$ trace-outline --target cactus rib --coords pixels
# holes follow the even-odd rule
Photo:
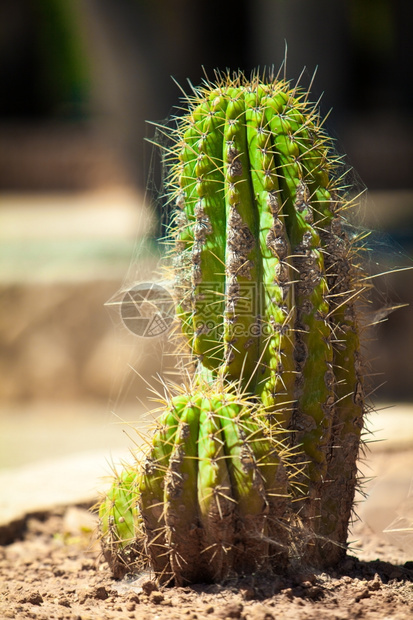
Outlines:
[[[144,537],[142,527],[142,520],[137,505],[137,487],[140,480],[136,469],[127,467],[120,474],[116,474],[111,488],[99,507],[99,517],[102,540],[103,553],[112,570],[114,578],[122,578],[126,573],[137,571],[143,567],[146,563],[144,551]]]

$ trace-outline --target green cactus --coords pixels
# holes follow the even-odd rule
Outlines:
[[[233,571],[249,572],[266,565],[276,570],[285,567],[291,533],[299,520],[302,561],[325,569],[343,559],[357,480],[357,458],[365,408],[357,304],[363,289],[357,252],[344,232],[342,212],[349,206],[341,187],[340,158],[334,156],[332,142],[325,133],[317,110],[308,100],[308,94],[282,80],[224,76],[214,84],[206,83],[188,98],[188,113],[178,120],[174,145],[168,150],[171,166],[168,190],[177,204],[169,239],[178,316],[197,369],[190,389],[171,400],[162,415],[149,452],[138,472],[137,503],[142,522],[135,526],[145,541],[145,552],[158,579],[179,584],[201,580],[220,580]],[[280,452],[291,455],[280,468]],[[118,503],[121,510],[125,502],[121,493]],[[116,536],[124,538],[119,525]]]
[[[129,472],[114,484],[100,509],[101,528],[105,539],[106,558],[117,576],[125,573],[125,557],[135,536],[139,541],[140,558],[144,553],[159,582],[179,585],[200,581],[219,581],[231,574],[247,572],[271,565],[279,570],[286,566],[288,529],[284,520],[289,494],[286,474],[281,460],[289,456],[277,433],[270,433],[263,419],[263,411],[238,395],[233,385],[225,386],[220,381],[212,384],[199,382],[191,390],[171,398],[158,422],[147,452],[137,469],[139,473],[131,476]],[[129,573],[137,569],[130,561]]]
[[[357,254],[341,229],[342,212],[347,206],[340,187],[339,160],[333,154],[332,144],[323,129],[317,110],[308,101],[308,94],[279,79],[265,83],[257,77],[249,81],[240,76],[230,80],[227,75],[217,84],[200,87],[189,101],[189,113],[180,121],[174,153],[176,164],[170,178],[171,190],[177,194],[177,212],[174,253],[176,265],[185,254],[185,292],[177,290],[178,302],[184,298],[187,303],[186,313],[181,315],[192,352],[201,365],[228,378],[241,381],[244,388],[256,394],[272,416],[291,431],[291,443],[300,444],[309,463],[301,482],[305,498],[299,513],[324,544],[326,537],[333,542],[333,551],[325,554],[334,565],[343,554],[356,481],[356,464],[364,406],[356,306],[356,300],[361,291]],[[314,561],[325,564],[324,551],[313,541]],[[182,249],[182,216],[187,243]],[[176,270],[176,282],[183,282],[182,271]],[[187,187],[196,187],[196,192],[188,192]],[[221,235],[226,228],[225,245]],[[338,478],[341,489],[337,496]]]
[[[102,537],[102,545],[105,558],[110,565],[115,578],[122,578],[126,573],[140,570],[145,563],[143,552],[143,545],[144,539],[142,531],[142,519],[137,508],[138,487],[139,475],[136,469],[126,466],[120,475],[116,474],[110,490],[99,507],[99,515]]]

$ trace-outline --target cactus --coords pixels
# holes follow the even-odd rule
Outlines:
[[[137,494],[146,554],[159,579],[180,584],[201,579],[219,580],[237,568],[245,572],[258,569],[257,558],[277,570],[286,565],[285,548],[298,514],[303,526],[301,531],[303,561],[322,568],[336,565],[343,558],[357,480],[357,458],[365,408],[357,306],[363,287],[357,251],[345,232],[343,212],[349,207],[342,188],[341,162],[324,130],[316,107],[308,102],[308,93],[274,77],[266,81],[255,74],[249,81],[242,75],[218,77],[216,84],[205,83],[188,98],[188,113],[178,120],[173,147],[168,150],[170,161],[169,192],[177,205],[169,236],[178,316],[197,369],[192,388],[169,402],[154,436],[151,451],[140,470]],[[280,450],[291,455],[280,468]],[[279,471],[297,483],[290,487]],[[277,438],[284,432],[283,445]],[[285,500],[290,492],[293,502]]]
[[[274,566],[279,570],[287,565],[287,523],[283,522],[289,495],[287,478],[282,461],[288,458],[288,453],[274,429],[270,432],[263,420],[263,411],[243,398],[236,389],[221,382],[205,383],[198,381],[196,386],[170,399],[158,421],[145,456],[134,477],[130,472],[115,482],[100,509],[101,526],[106,551],[105,556],[117,576],[136,570],[138,565],[124,560],[129,552],[132,559],[146,557],[159,582],[179,585],[200,581],[220,581],[230,574]],[[139,546],[131,547],[135,538]]]
[[[185,301],[185,311],[180,314],[191,349],[201,365],[236,381],[258,396],[270,415],[291,431],[291,443],[300,444],[309,463],[301,482],[305,497],[300,513],[320,542],[313,541],[313,562],[335,564],[343,554],[356,481],[356,465],[364,406],[356,301],[362,291],[357,253],[342,229],[343,212],[348,206],[340,186],[340,159],[333,155],[332,143],[324,132],[317,109],[308,102],[308,94],[282,80],[261,81],[257,76],[249,81],[239,75],[230,80],[227,75],[215,85],[206,84],[190,98],[188,114],[180,120],[173,157],[176,162],[170,178],[171,191],[175,192],[177,208],[174,250],[178,301]],[[327,539],[333,543],[326,552]]]
[[[102,545],[105,558],[110,565],[115,578],[122,578],[127,572],[138,571],[145,563],[143,552],[143,536],[141,524],[142,520],[137,507],[137,487],[139,479],[138,471],[130,467],[125,467],[121,474],[116,474],[109,492],[99,507],[99,516],[102,534]]]

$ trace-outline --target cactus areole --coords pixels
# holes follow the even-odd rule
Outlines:
[[[142,551],[158,578],[179,584],[202,580],[221,580],[232,572],[256,571],[258,557],[267,559],[272,570],[285,569],[291,536],[302,536],[301,544],[293,541],[305,563],[324,568],[335,565],[343,558],[357,479],[356,464],[365,409],[358,323],[358,300],[363,291],[358,255],[343,226],[343,213],[349,206],[343,189],[342,166],[324,129],[317,108],[309,102],[309,94],[281,79],[226,75],[195,90],[187,100],[187,110],[171,133],[175,144],[166,151],[170,172],[167,190],[176,207],[168,238],[172,258],[177,315],[190,352],[197,363],[196,375],[184,394],[169,402],[134,487],[136,518],[124,518],[136,527],[136,538],[142,540]],[[123,510],[131,489],[123,488],[118,501]],[[113,488],[104,506],[117,504]],[[105,517],[104,540],[113,535]],[[125,545],[119,550],[125,560]]]

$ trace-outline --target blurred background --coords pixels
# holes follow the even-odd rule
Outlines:
[[[280,66],[288,45],[286,77],[295,81],[306,67],[300,83],[307,87],[317,66],[318,70],[311,90],[314,102],[320,97],[323,114],[334,108],[326,126],[356,171],[357,192],[368,186],[358,210],[359,225],[379,231],[371,236],[369,261],[376,271],[412,265],[413,237],[413,156],[410,3],[394,0],[167,0],[2,0],[0,4],[0,333],[0,392],[3,428],[0,466],[10,466],[51,453],[62,454],[76,446],[78,450],[126,444],[112,414],[133,421],[145,407],[146,385],[156,373],[168,373],[173,367],[173,358],[164,355],[165,343],[138,340],[123,328],[116,307],[117,294],[138,280],[150,278],[160,256],[156,240],[160,220],[159,193],[163,179],[157,151],[147,139],[154,139],[154,126],[145,122],[163,122],[180,102],[179,83],[187,93],[190,83],[197,85],[216,68],[250,71],[258,66]],[[411,305],[391,313],[377,329],[377,341],[367,344],[374,371],[385,373],[378,380],[378,401],[411,402],[413,398],[412,364],[413,336],[413,272],[401,271],[376,280],[379,290],[377,309],[404,303]],[[22,443],[22,431],[29,440]]]

